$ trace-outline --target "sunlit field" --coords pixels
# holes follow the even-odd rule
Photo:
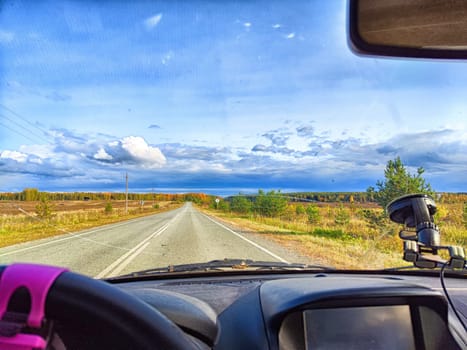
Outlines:
[[[270,192],[259,196],[236,196],[224,198],[202,194],[169,195],[131,194],[127,209],[121,194],[113,194],[117,199],[112,199],[109,194],[93,194],[93,199],[81,194],[75,194],[80,200],[56,200],[57,194],[42,194],[42,200],[0,200],[0,247],[42,238],[68,233],[174,209],[182,206],[184,202],[193,202],[201,209],[209,214],[217,217],[238,231],[261,235],[261,237],[275,242],[300,255],[308,257],[315,263],[342,268],[383,268],[407,265],[402,259],[402,242],[398,235],[402,227],[389,221],[387,216],[379,205],[368,200],[363,193],[346,194],[330,193],[313,195],[323,201],[308,201],[283,194]],[[442,244],[467,247],[467,216],[466,195],[444,194],[438,198],[438,210],[434,218],[441,231]],[[108,199],[98,199],[106,195]]]
[[[0,247],[47,237],[68,233],[143,216],[150,215],[180,207],[183,203],[172,201],[150,202],[128,201],[128,210],[125,209],[125,201],[120,200],[114,201],[90,200],[88,201],[53,201],[47,202],[49,212],[44,212],[43,204],[39,201],[0,201]]]
[[[260,215],[253,211],[242,213],[236,212],[228,208],[219,208],[211,207],[208,212],[241,229],[256,232],[301,254],[310,257],[314,262],[341,268],[383,268],[407,265],[402,259],[402,240],[397,236],[402,227],[389,221],[382,208],[373,203],[293,203],[289,202],[279,215],[270,216]],[[445,203],[438,204],[438,211],[435,217],[435,221],[440,227],[442,244],[456,245],[466,247],[467,243],[467,225],[463,197],[458,198],[454,196]]]

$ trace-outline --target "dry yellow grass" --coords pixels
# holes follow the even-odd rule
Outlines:
[[[105,213],[104,208],[96,209],[91,206],[87,207],[92,209],[87,209],[56,211],[50,219],[46,220],[40,220],[33,214],[29,213],[29,215],[23,214],[19,215],[3,214],[0,217],[0,247],[58,235],[82,230],[139,217],[150,215],[174,209],[182,205],[181,203],[169,202],[159,202],[159,208],[156,209],[149,206],[143,208],[132,206],[126,215],[123,208],[114,209],[109,213]]]
[[[371,269],[411,265],[402,260],[402,240],[397,236],[401,226],[385,221],[383,225],[377,227],[365,218],[360,208],[350,205],[343,208],[333,205],[319,207],[320,222],[312,224],[307,223],[307,216],[295,214],[295,210],[289,208],[281,218],[269,218],[252,215],[240,216],[233,213],[226,213],[210,210],[209,213],[241,229],[260,234],[264,237],[296,251],[300,254],[310,257],[315,262],[340,268]],[[440,208],[440,213],[436,219],[441,228],[442,243],[455,245],[466,246],[467,242],[467,231],[461,223],[461,205],[445,205]],[[335,219],[339,210],[345,210],[348,216],[348,222],[341,224],[337,224]],[[364,208],[377,213],[381,209],[375,208]]]

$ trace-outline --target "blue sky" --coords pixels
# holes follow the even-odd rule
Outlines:
[[[319,191],[362,191],[382,177],[386,161],[399,155],[412,171],[422,165],[426,170],[426,177],[437,191],[467,191],[467,63],[461,62],[399,60],[358,57],[349,50],[346,40],[345,1],[226,1],[56,2],[4,2],[0,16],[0,191],[16,191],[32,186],[51,191],[93,190],[120,191],[124,188],[123,173],[129,172],[131,190],[202,191],[221,194],[254,191],[258,188]]]

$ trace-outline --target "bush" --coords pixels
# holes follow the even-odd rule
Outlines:
[[[42,197],[39,203],[36,205],[35,209],[36,215],[37,213],[38,218],[47,220],[51,218],[52,216],[53,211],[54,207],[46,197]]]
[[[314,205],[310,205],[306,207],[306,211],[308,222],[312,224],[318,223],[320,220],[320,215],[318,207]]]
[[[230,206],[229,202],[222,200],[218,203],[218,205],[217,206],[219,210],[224,211],[222,212],[226,212],[230,211]]]
[[[281,192],[270,191],[266,193],[261,190],[259,190],[255,200],[254,206],[254,210],[259,214],[263,216],[272,217],[278,217],[286,211],[288,201],[286,197],[282,196]]]
[[[231,206],[230,206],[232,211],[242,214],[246,214],[250,212],[252,207],[252,204],[250,200],[244,196],[239,195],[234,197],[233,197],[231,202]]]
[[[465,203],[464,204],[463,209],[462,220],[464,227],[467,228],[467,202]]]
[[[377,229],[381,229],[381,228],[386,226],[389,222],[383,210],[382,210],[363,209],[359,211],[360,216],[368,223],[371,228]]]
[[[107,202],[105,205],[104,211],[106,214],[110,214],[113,210],[113,207],[111,202]]]
[[[296,215],[300,216],[301,215],[305,214],[305,208],[302,204],[298,204],[300,205],[297,205],[295,209]]]
[[[334,220],[337,225],[345,225],[349,223],[350,221],[350,215],[346,209],[341,205],[337,210],[336,213],[335,218]]]
[[[157,203],[155,204],[153,204],[152,208],[155,209],[159,209],[160,207],[161,206]]]

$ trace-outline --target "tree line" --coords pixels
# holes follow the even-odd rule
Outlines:
[[[256,195],[242,195],[232,196],[217,200],[217,196],[200,193],[172,194],[154,193],[128,193],[129,200],[178,201],[188,201],[200,204],[207,204],[217,209],[232,210],[240,213],[255,212],[267,216],[273,216],[280,215],[285,209],[288,202],[343,202],[356,203],[374,202],[385,208],[390,201],[402,195],[412,193],[425,193],[435,197],[438,202],[444,203],[467,202],[467,193],[435,193],[431,186],[423,177],[424,169],[421,167],[412,175],[404,165],[399,157],[388,161],[384,174],[385,179],[377,181],[375,187],[371,186],[364,192],[304,192],[282,193],[278,191],[272,191],[266,192],[260,189]],[[65,200],[125,200],[126,194],[122,192],[42,192],[35,188],[25,188],[24,191],[0,193],[0,200],[31,201],[38,201],[44,198],[52,201]]]
[[[39,201],[43,199],[51,201],[67,201],[106,200],[104,201],[119,200],[125,200],[126,196],[125,192],[50,192],[40,191],[36,188],[26,188],[20,192],[6,192],[0,193],[0,200],[21,201]],[[201,193],[172,194],[158,193],[128,193],[128,199],[131,200],[160,201],[188,201],[200,204],[207,204],[211,202],[214,196]]]

